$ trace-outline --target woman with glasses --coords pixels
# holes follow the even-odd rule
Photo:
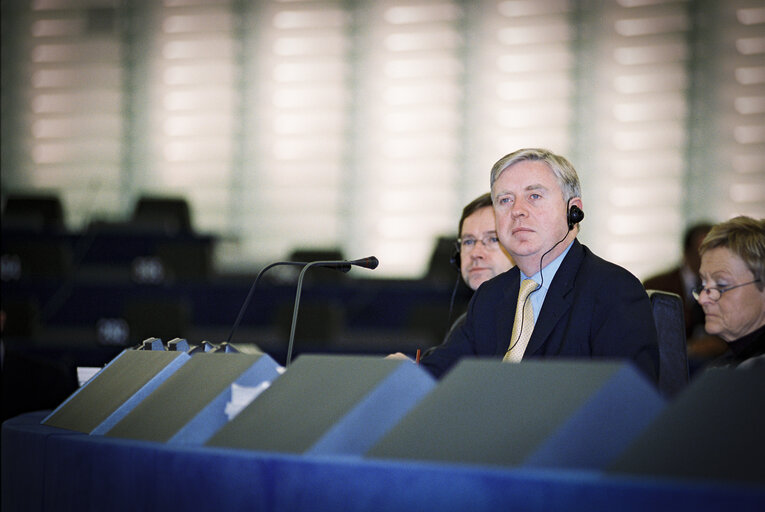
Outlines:
[[[719,336],[728,343],[728,351],[712,363],[712,366],[735,367],[741,365],[765,364],[765,220],[739,216],[728,221],[715,225],[706,236],[699,249],[701,257],[700,276],[703,283],[693,291],[693,296],[703,308],[705,316],[705,328],[707,333]]]

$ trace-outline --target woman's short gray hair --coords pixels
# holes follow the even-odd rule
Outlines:
[[[699,254],[703,256],[709,250],[721,247],[726,248],[741,259],[745,263],[756,279],[760,280],[756,286],[761,291],[765,286],[765,219],[756,219],[745,216],[738,216],[724,222],[714,225],[702,242],[699,248]]]

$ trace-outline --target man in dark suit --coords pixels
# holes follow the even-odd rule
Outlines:
[[[550,357],[619,359],[630,360],[652,380],[657,381],[659,360],[657,339],[649,299],[640,281],[626,270],[597,256],[576,240],[578,225],[584,216],[578,177],[572,165],[564,158],[542,149],[523,149],[505,156],[494,165],[491,174],[491,189],[499,241],[516,262],[516,267],[484,283],[475,293],[469,305],[465,324],[453,331],[445,342],[422,359],[422,365],[439,378],[462,357],[496,357],[511,361]],[[518,301],[520,289],[531,290],[522,300]]]

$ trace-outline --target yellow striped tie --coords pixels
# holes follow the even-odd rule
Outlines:
[[[530,279],[524,279],[520,287],[513,327],[510,345],[503,359],[504,362],[520,362],[523,356],[534,327],[534,323],[533,310],[531,301],[527,299],[530,293],[538,288],[538,284],[534,281]]]

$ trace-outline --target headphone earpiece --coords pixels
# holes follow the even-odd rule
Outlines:
[[[584,213],[577,205],[573,205],[568,209],[567,219],[569,231],[573,229],[574,225],[582,221],[584,217]]]
[[[450,263],[459,270],[461,270],[461,255],[459,249],[455,249],[450,259]]]

